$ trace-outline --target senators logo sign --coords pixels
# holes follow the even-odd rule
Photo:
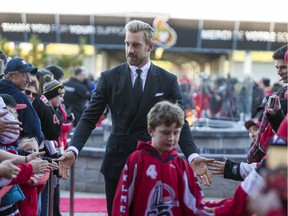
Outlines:
[[[163,48],[169,48],[173,46],[176,43],[177,39],[177,35],[174,29],[170,27],[168,23],[167,22],[168,19],[158,17],[156,18],[155,18],[153,22],[153,26],[155,31],[155,35],[154,40],[155,44]]]

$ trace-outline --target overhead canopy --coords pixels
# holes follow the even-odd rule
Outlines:
[[[209,53],[220,54],[235,50],[268,51],[273,51],[286,44],[288,40],[287,23],[234,21],[177,19],[163,19],[165,29],[160,30],[152,23],[157,19],[144,17],[141,20],[148,22],[161,33],[167,33],[167,29],[174,34],[174,43],[164,47],[167,51],[180,52]],[[107,49],[115,50],[124,48],[125,25],[129,20],[140,19],[139,17],[125,17],[86,15],[37,14],[1,13],[0,18],[1,27],[0,30],[1,37],[13,42],[27,42],[33,33],[37,35],[43,44],[56,43],[79,44],[82,37],[85,38],[87,44],[92,45],[99,49]],[[161,45],[157,44],[159,46],[165,45],[165,43]]]

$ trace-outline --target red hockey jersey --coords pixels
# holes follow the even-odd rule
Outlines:
[[[152,147],[150,142],[139,142],[137,150],[130,155],[122,171],[114,199],[112,214],[114,216],[133,215],[137,216],[146,215],[172,215],[176,216],[195,215],[206,215],[206,211],[202,210],[204,205],[202,201],[203,193],[195,174],[187,162],[183,158],[179,156],[176,148],[163,155],[160,155],[157,150]]]

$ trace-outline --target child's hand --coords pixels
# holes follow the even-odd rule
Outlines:
[[[215,161],[211,163],[207,163],[208,169],[213,173],[211,174],[218,175],[223,175],[224,173],[225,165],[227,158],[223,156],[222,157],[222,161]]]
[[[27,158],[28,162],[29,162],[35,159],[41,157],[39,156],[44,156],[45,155],[45,151],[41,152],[34,152],[28,155]]]
[[[59,166],[57,162],[55,161],[58,159],[53,159],[51,163],[49,163],[49,169],[51,170],[55,170],[59,169]]]
[[[40,180],[44,178],[45,174],[39,173],[40,174],[35,174],[34,177],[38,180]]]
[[[38,182],[36,178],[34,177],[30,177],[31,183],[32,181],[33,186],[37,185]]]
[[[33,169],[33,174],[40,173],[46,173],[44,172],[49,171],[49,162],[45,160],[43,160],[39,158],[36,159],[29,162],[32,165]]]

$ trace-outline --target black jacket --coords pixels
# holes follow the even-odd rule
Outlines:
[[[108,105],[112,120],[112,130],[107,142],[106,150],[101,169],[102,173],[112,178],[119,179],[120,174],[129,154],[136,150],[138,140],[146,141],[150,139],[147,129],[147,114],[154,105],[158,102],[165,100],[176,102],[183,107],[183,104],[179,87],[176,76],[155,65],[151,64],[147,77],[141,102],[138,109],[133,94],[129,65],[125,63],[114,68],[108,70],[102,73],[96,89],[93,93],[89,106],[84,112],[76,128],[69,145],[75,147],[80,151],[84,146],[87,140],[107,105]],[[187,122],[185,122],[180,137],[179,144],[186,157],[193,153],[198,153],[198,150],[194,142],[190,128]]]
[[[75,119],[73,123],[75,125],[77,124],[85,108],[85,103],[89,100],[90,100],[91,95],[91,91],[89,85],[85,82],[81,82],[74,77],[71,77],[67,82],[63,83],[64,89],[65,87],[64,102],[68,113],[73,113],[75,117]]]

